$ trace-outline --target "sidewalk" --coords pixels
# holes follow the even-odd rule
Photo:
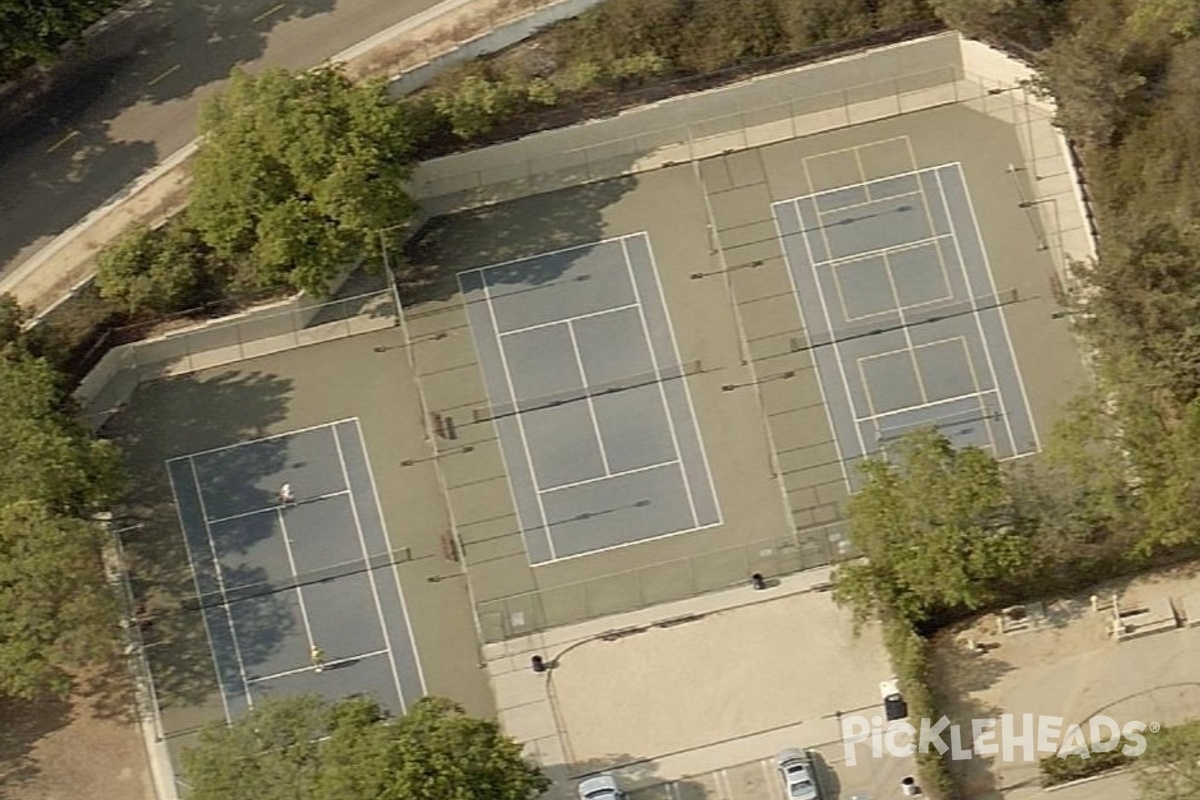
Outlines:
[[[190,178],[189,165],[198,145],[194,142],[180,149],[87,216],[0,280],[0,293],[9,293],[39,317],[61,303],[91,278],[95,269],[95,257],[100,249],[136,223],[155,227],[186,207]],[[525,15],[529,9],[541,7],[561,0],[445,0],[433,8],[409,18],[331,58],[331,62],[345,64],[349,72],[358,77],[408,70],[451,50],[493,26]]]

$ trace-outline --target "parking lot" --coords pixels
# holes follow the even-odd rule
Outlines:
[[[846,763],[837,714],[881,715],[879,682],[892,677],[878,629],[869,626],[856,638],[847,612],[835,606],[828,592],[829,570],[821,569],[790,576],[762,591],[745,586],[490,645],[484,649],[502,723],[555,780],[552,797],[571,798],[580,779],[600,771],[613,771],[634,800],[783,800],[772,757],[785,747],[814,751],[818,778],[828,797],[888,797],[913,767],[910,759],[872,758],[861,748],[854,766]],[[545,673],[532,672],[529,659],[536,653],[553,666]]]

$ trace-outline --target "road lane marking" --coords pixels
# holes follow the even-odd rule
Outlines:
[[[181,68],[181,64],[176,64],[148,82],[148,85],[153,86],[161,81]]]
[[[284,8],[284,3],[278,3],[278,4],[270,8],[253,18],[253,22],[260,22],[260,21]]]
[[[80,134],[79,130],[72,130],[47,149],[46,153],[52,153]]]

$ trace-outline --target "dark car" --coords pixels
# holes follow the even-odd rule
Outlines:
[[[907,704],[899,690],[899,682],[894,679],[880,683],[880,693],[884,704],[886,721],[902,720],[908,716]]]

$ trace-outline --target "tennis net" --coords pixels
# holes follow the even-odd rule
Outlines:
[[[608,382],[593,384],[568,391],[519,400],[515,403],[501,403],[473,409],[473,422],[483,422],[598,397],[626,391],[688,376],[702,371],[702,361],[698,359],[680,364],[664,367],[656,371],[630,375]]]
[[[825,330],[816,331],[808,338],[807,345],[801,337],[792,337],[792,351],[797,351],[831,345],[885,333],[970,315],[983,310],[997,308],[1017,302],[1019,298],[1016,288],[1002,292],[943,304],[933,303],[923,306],[892,310],[879,315],[890,314],[896,317],[896,322],[877,322],[855,323],[839,326],[832,332]]]
[[[253,598],[267,596],[290,590],[392,566],[410,559],[410,552],[406,549],[377,554],[364,559],[346,561],[276,580],[247,583],[231,587],[227,585],[223,591],[202,594],[185,599],[182,604],[185,609],[196,610],[218,607]]]

